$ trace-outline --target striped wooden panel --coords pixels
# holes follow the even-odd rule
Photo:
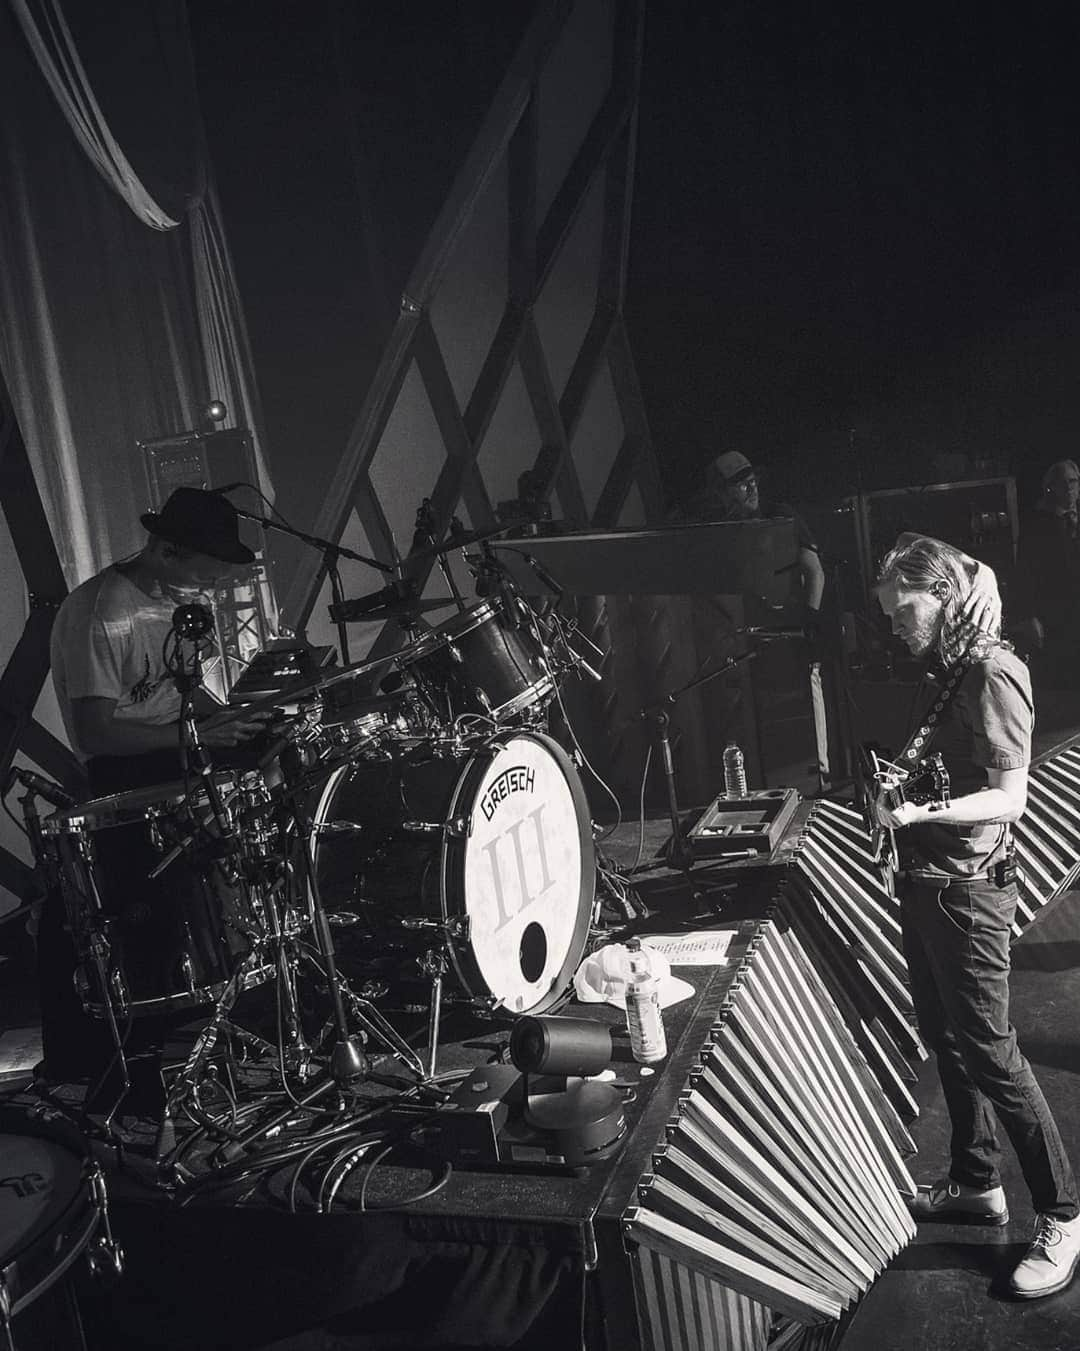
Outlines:
[[[869,840],[860,813],[844,805],[823,801],[814,804],[791,854],[794,875],[781,896],[784,913],[791,919],[846,1023],[898,1117],[908,1122],[919,1114],[910,1086],[914,1079],[911,1062],[926,1058],[917,1032],[902,948],[898,904],[884,883],[871,857]],[[897,1140],[910,1153],[915,1149],[905,1131]]]
[[[1013,831],[1020,874],[1017,913],[1013,928],[1017,937],[1034,920],[1042,908],[1071,885],[1080,869],[1080,744],[1073,744],[1052,752],[1034,764],[1029,775],[1028,801],[1025,812]]]
[[[663,1253],[642,1248],[634,1265],[635,1292],[641,1314],[642,1342],[647,1351],[680,1351],[691,1347],[703,1351],[765,1351],[769,1346],[769,1331],[774,1317],[767,1307]]]
[[[704,1298],[716,1283],[805,1325],[830,1324],[853,1306],[885,1266],[915,1235],[903,1197],[915,1190],[896,1143],[880,1086],[795,933],[763,920],[734,970],[697,1070],[638,1190],[638,1202],[622,1218],[634,1258],[643,1314],[658,1347],[711,1346],[689,1335],[707,1315],[704,1305],[691,1319],[684,1306]],[[685,1271],[701,1278],[700,1285],[685,1277],[675,1305],[668,1304],[657,1274]],[[752,1329],[715,1344],[753,1348],[762,1344]]]

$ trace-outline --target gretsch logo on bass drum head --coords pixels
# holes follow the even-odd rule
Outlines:
[[[500,803],[516,792],[535,792],[535,769],[522,765],[516,765],[505,770],[494,779],[481,797],[479,804],[485,820],[491,821]]]

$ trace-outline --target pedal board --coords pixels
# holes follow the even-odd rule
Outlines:
[[[695,858],[767,858],[783,838],[800,802],[799,790],[792,788],[780,788],[749,793],[743,797],[731,798],[722,795],[708,804],[697,821],[687,832],[686,840]]]

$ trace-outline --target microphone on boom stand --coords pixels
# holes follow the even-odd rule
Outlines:
[[[202,652],[214,630],[214,616],[209,606],[199,603],[187,603],[174,608],[171,628],[165,642],[165,663],[181,696],[180,731],[180,755],[185,774],[195,772],[202,780],[221,844],[222,856],[229,857],[236,853],[239,843],[233,823],[227,814],[214,774],[212,761],[200,739],[195,717],[194,694],[202,682]],[[185,655],[184,643],[190,644],[190,658]]]
[[[804,626],[782,626],[752,625],[740,627],[734,630],[734,634],[750,636],[763,641],[773,641],[806,638],[810,637],[810,630]]]

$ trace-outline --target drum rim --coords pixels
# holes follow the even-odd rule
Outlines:
[[[566,750],[550,735],[530,729],[505,728],[489,739],[468,757],[449,800],[448,817],[457,816],[463,801],[474,801],[476,797],[466,798],[466,792],[485,772],[494,755],[494,746],[516,738],[536,741],[553,755],[570,790],[578,822],[581,860],[578,912],[571,941],[555,984],[529,1009],[504,1011],[515,1017],[544,1012],[562,997],[583,956],[587,944],[595,895],[595,846],[591,829],[591,817],[581,777]],[[443,920],[447,922],[467,916],[462,897],[454,907],[449,904],[450,876],[463,874],[467,838],[448,835],[441,855],[439,892]],[[487,988],[469,944],[453,938],[452,929],[448,928],[446,943],[452,963],[466,993],[475,999],[488,999],[493,992]]]
[[[504,703],[491,708],[489,716],[496,721],[515,716],[531,708],[548,694],[554,692],[554,679],[548,672],[524,688]]]
[[[70,1122],[62,1118],[58,1121],[33,1116],[9,1105],[0,1106],[0,1135],[21,1136],[41,1140],[73,1156],[79,1163],[79,1179],[48,1225],[40,1228],[7,1252],[0,1254],[0,1274],[12,1298],[10,1317],[14,1317],[28,1307],[64,1275],[73,1262],[84,1252],[102,1222],[106,1208],[103,1195],[99,1200],[89,1174],[95,1169],[87,1142]]]
[[[146,817],[147,809],[161,804],[176,809],[196,800],[202,789],[201,782],[194,782],[190,788],[180,779],[95,797],[51,814],[42,821],[42,832],[49,836],[64,836],[113,828],[118,825],[133,824]],[[114,804],[120,810],[125,799],[141,799],[143,808],[122,819],[106,820],[105,804]],[[214,781],[224,782],[237,776],[234,770],[217,770]],[[170,792],[165,789],[180,790]]]
[[[501,606],[494,598],[486,598],[452,616],[422,636],[408,649],[403,649],[398,657],[409,657],[403,664],[406,669],[415,660],[422,659],[494,618],[501,612]]]

